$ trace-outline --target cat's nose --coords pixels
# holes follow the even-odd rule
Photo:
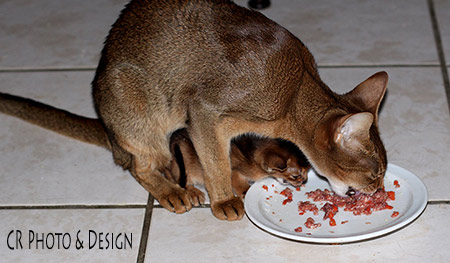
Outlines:
[[[301,174],[293,176],[294,181],[295,181],[302,184],[306,182],[307,180],[307,176],[303,175],[304,174]]]
[[[356,194],[356,190],[351,187],[349,187],[347,192],[346,193],[347,196],[352,196]]]
[[[296,175],[292,175],[293,179],[297,180],[298,179],[302,177],[302,175],[300,174]]]

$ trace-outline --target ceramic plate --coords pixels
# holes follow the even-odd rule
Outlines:
[[[298,191],[290,185],[284,185],[272,178],[267,178],[253,184],[248,191],[245,198],[245,208],[248,218],[256,225],[262,229],[274,235],[293,240],[316,243],[345,243],[359,241],[384,235],[403,227],[411,222],[421,214],[427,205],[428,195],[424,183],[414,174],[398,166],[389,163],[385,177],[385,191],[394,191],[396,195],[395,201],[388,201],[389,205],[393,206],[393,210],[384,210],[375,212],[370,215],[362,215],[356,216],[351,212],[347,212],[340,208],[338,213],[334,216],[337,226],[329,226],[328,220],[324,221],[322,211],[315,217],[311,211],[299,216],[297,204],[300,201],[311,201],[304,193],[318,189],[331,189],[327,181],[316,175],[314,171],[310,171],[308,175],[308,182]],[[293,201],[284,205],[282,204],[286,197],[278,193],[287,187],[291,188],[293,192]],[[307,229],[304,224],[308,217],[312,217],[317,223],[322,223],[321,227],[314,229]],[[392,218],[393,211],[399,211],[399,216]],[[395,189],[394,180],[398,181],[400,187]],[[315,202],[319,209],[324,202]],[[298,227],[302,227],[302,232],[293,231]],[[263,186],[267,186],[267,190],[263,188]]]

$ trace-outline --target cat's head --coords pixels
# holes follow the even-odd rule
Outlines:
[[[388,75],[384,72],[378,72],[363,82],[350,92],[341,96],[342,104],[347,106],[342,109],[329,112],[317,127],[314,136],[315,152],[311,161],[320,175],[325,176],[336,193],[343,196],[352,189],[366,193],[372,193],[383,186],[384,176],[387,164],[386,152],[378,131],[378,109],[386,90]]]
[[[268,151],[264,156],[264,160],[262,164],[262,168],[268,175],[273,177],[283,184],[287,184],[288,183],[294,186],[301,186],[307,179],[307,174],[311,166],[307,160],[302,156],[284,152],[282,154],[272,151]]]

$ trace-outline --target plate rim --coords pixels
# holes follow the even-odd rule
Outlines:
[[[255,217],[253,212],[255,208],[260,206],[260,200],[257,205],[249,204],[247,197],[244,201],[245,212],[250,221],[256,226],[266,232],[275,236],[291,240],[309,243],[331,244],[338,243],[348,243],[357,242],[384,236],[393,232],[397,231],[413,222],[415,220],[425,211],[428,203],[428,191],[422,179],[410,171],[397,165],[388,163],[386,172],[394,175],[399,174],[411,176],[412,180],[415,180],[417,188],[421,191],[421,195],[415,195],[411,203],[418,207],[410,213],[407,213],[408,216],[402,220],[398,221],[392,225],[375,231],[359,235],[355,235],[334,237],[320,237],[296,235],[294,232],[280,231],[265,224]],[[252,192],[258,191],[259,185],[264,184],[264,182],[274,180],[273,178],[265,178],[265,179],[255,182],[248,191],[246,196],[252,195]]]

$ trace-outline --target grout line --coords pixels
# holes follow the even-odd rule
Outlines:
[[[429,200],[427,203],[427,205],[436,205],[449,204],[450,206],[450,200]],[[193,209],[199,209],[206,208],[210,208],[210,204],[206,204],[201,206],[195,207],[191,208]],[[156,205],[155,204],[154,208],[162,209],[166,209],[159,205],[160,204]]]
[[[430,200],[426,203],[429,205],[439,205],[446,204],[450,204],[450,200]]]
[[[0,205],[0,210],[25,210],[48,209],[82,209],[139,209],[146,208],[146,205],[141,204],[137,204],[115,205],[78,205],[74,204],[76,205],[5,205],[7,206]]]
[[[48,210],[69,209],[139,209],[148,208],[149,204],[144,205],[138,204],[133,205],[20,205],[0,206],[0,210]],[[450,200],[429,200],[427,205],[450,204]],[[205,204],[198,207],[193,207],[193,209],[210,208],[210,204]],[[159,204],[155,205],[152,205],[152,209],[155,208],[164,208]]]
[[[428,5],[431,19],[435,40],[436,46],[439,58],[442,75],[447,101],[447,103],[449,111],[450,111],[450,84],[447,65],[446,66],[445,54],[443,48],[443,46],[437,18],[435,11],[434,2],[433,0],[429,0],[427,1]]]
[[[149,194],[147,203],[145,211],[145,213],[142,230],[141,233],[141,237],[139,249],[137,259],[137,263],[144,263],[147,245],[148,240],[149,236],[149,232],[152,215],[153,210],[154,198],[151,194]]]
[[[195,207],[197,206],[192,206],[192,209],[205,208],[211,208],[210,205],[211,204],[204,204],[200,206]],[[154,204],[153,208],[162,208],[166,209],[159,204],[155,205]]]
[[[446,204],[450,204],[450,200],[430,200],[426,203],[429,205],[437,205]],[[199,209],[206,208],[210,208],[210,204],[204,204],[204,205],[196,207],[192,207],[192,209]],[[157,204],[159,205],[154,205],[154,208],[157,208],[166,209],[161,206],[161,205]]]

